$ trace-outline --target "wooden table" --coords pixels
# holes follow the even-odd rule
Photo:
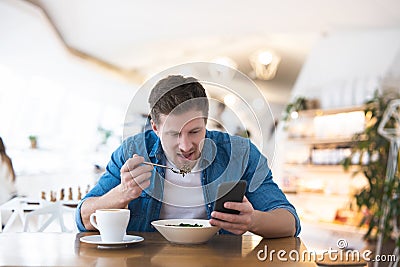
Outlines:
[[[0,266],[94,266],[98,267],[103,266],[121,267],[130,266],[169,266],[173,267],[188,266],[192,267],[201,266],[225,266],[230,267],[241,266],[317,266],[313,261],[279,261],[276,252],[271,262],[268,257],[265,261],[259,260],[263,258],[266,245],[269,252],[283,250],[288,253],[293,250],[300,253],[306,249],[300,238],[263,239],[258,236],[246,235],[242,236],[224,235],[216,235],[207,243],[199,245],[182,245],[172,244],[167,241],[158,233],[129,233],[146,238],[143,242],[131,245],[124,248],[102,249],[92,244],[80,243],[79,238],[83,236],[97,233],[81,233],[77,234],[67,233],[0,233]]]

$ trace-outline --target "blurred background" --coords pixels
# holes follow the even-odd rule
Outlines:
[[[298,209],[305,221],[332,223],[338,215],[338,211],[345,208],[353,189],[364,184],[363,179],[350,179],[339,164],[341,159],[349,153],[346,143],[353,134],[364,129],[364,117],[359,112],[364,102],[373,97],[374,91],[398,86],[400,72],[400,2],[393,0],[320,1],[316,0],[250,1],[171,1],[39,0],[1,0],[0,5],[0,135],[14,164],[18,194],[36,198],[71,187],[74,199],[87,188],[93,186],[107,163],[112,152],[122,142],[126,113],[131,101],[142,84],[160,71],[182,64],[194,62],[214,62],[242,72],[257,86],[261,94],[255,93],[227,74],[210,69],[209,75],[220,75],[237,83],[235,94],[227,90],[207,88],[208,94],[223,104],[211,106],[212,116],[220,118],[225,124],[225,130],[233,134],[250,133],[250,137],[268,157],[276,179],[294,203],[300,202]],[[258,116],[267,118],[262,135],[254,123],[236,123],[236,116],[245,121],[247,115],[240,113],[237,96],[243,96]],[[146,99],[131,109],[133,118],[128,125],[138,132],[144,127],[148,111]],[[292,110],[287,108],[299,103],[304,100],[302,108]],[[311,110],[299,116],[291,111]],[[182,69],[182,74],[194,74],[188,70]],[[316,115],[328,115],[316,119]],[[323,200],[322,207],[316,207]]]

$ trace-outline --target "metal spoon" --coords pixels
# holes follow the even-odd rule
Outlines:
[[[153,163],[149,162],[143,162],[143,164],[154,166],[156,166],[164,168],[169,169],[173,172],[178,174],[182,173],[178,170],[174,169],[174,168],[163,165]]]

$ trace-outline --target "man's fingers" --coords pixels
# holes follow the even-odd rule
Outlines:
[[[129,158],[122,167],[121,170],[121,172],[127,172],[134,169],[138,166],[142,164],[144,161],[144,157],[139,156],[135,154],[135,155],[132,156],[132,158]]]
[[[143,174],[146,174],[146,176],[150,177],[152,173],[154,167],[146,165],[143,165],[135,168],[130,171],[125,171],[121,172],[121,182],[123,183],[127,183],[131,181],[133,179],[135,179]],[[142,181],[139,177],[138,183],[140,183]]]
[[[134,179],[138,176],[144,173],[148,173],[151,174],[153,170],[153,167],[148,165],[141,165],[129,171],[129,172]]]
[[[228,222],[233,222],[231,223],[238,222],[238,217],[240,216],[236,215],[222,212],[213,211],[211,215],[214,218]]]
[[[214,211],[211,213],[211,217],[230,223],[238,225],[248,225],[251,221],[250,222],[250,217],[246,214],[238,214],[240,215],[234,214],[225,213],[221,212]]]
[[[121,175],[121,183],[124,184],[129,183],[132,179],[133,181],[133,179],[132,175],[128,172],[122,172]]]
[[[151,173],[149,172],[145,172],[147,173],[143,173],[137,176],[132,180],[138,185],[142,184],[142,183],[147,181],[151,177]]]
[[[214,225],[215,226],[220,227],[235,234],[239,234],[243,233],[247,229],[246,225],[233,223],[216,219],[210,219],[210,224]]]
[[[238,202],[225,202],[224,205],[225,208],[236,210],[240,211],[240,212],[244,210],[245,209],[245,205],[242,204],[244,203]]]
[[[241,214],[251,212],[253,209],[251,205],[250,206],[248,201],[245,201],[241,203],[239,202],[225,202],[224,205],[225,208],[236,210],[240,212]]]
[[[147,180],[145,181],[141,183],[140,183],[139,187],[143,190],[149,187],[150,185],[150,180]]]

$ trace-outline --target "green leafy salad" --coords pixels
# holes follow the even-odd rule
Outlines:
[[[165,226],[171,226],[186,227],[202,227],[204,226],[196,223],[194,224],[185,223],[181,223],[179,224],[168,224]]]

